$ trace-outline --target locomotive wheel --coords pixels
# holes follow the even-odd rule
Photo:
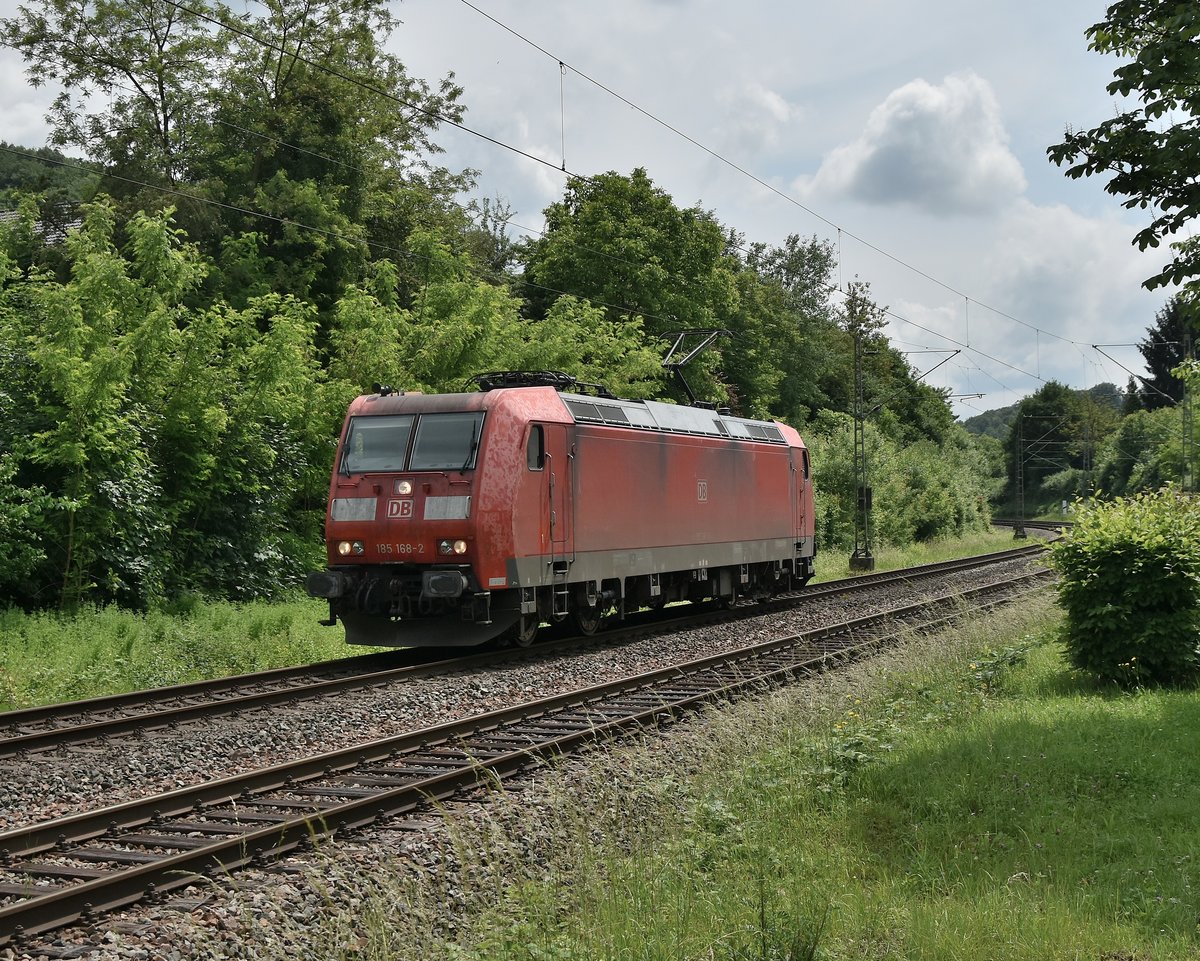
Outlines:
[[[719,608],[727,610],[735,608],[739,603],[740,597],[736,591],[728,595],[718,595],[716,599]]]
[[[528,647],[533,643],[537,635],[540,623],[537,614],[522,615],[511,630],[511,638],[517,647]]]
[[[573,628],[579,633],[585,636],[591,636],[599,629],[602,617],[601,605],[589,605],[586,600],[586,596],[579,594],[575,598],[576,602],[572,607],[570,618]]]

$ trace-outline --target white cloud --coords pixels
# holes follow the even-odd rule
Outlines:
[[[863,131],[854,141],[835,148],[825,158],[815,176],[799,180],[796,186],[805,196],[838,195],[873,205],[908,204],[935,215],[986,212],[1001,208],[1023,192],[1027,184],[1021,164],[1011,151],[994,93],[987,81],[972,72],[947,77],[938,87],[918,78],[893,91],[871,114]]]
[[[939,260],[952,264],[970,300],[930,285],[916,298],[906,293],[913,288],[901,271],[889,272],[879,294],[896,315],[889,323],[889,333],[900,349],[970,347],[932,374],[928,382],[962,393],[985,392],[981,409],[1005,406],[1051,379],[1078,386],[1107,380],[1123,386],[1129,374],[1121,365],[1140,372],[1143,359],[1134,347],[1107,349],[1111,359],[1090,345],[1132,344],[1140,340],[1170,293],[1145,291],[1140,282],[1155,269],[1154,258],[1138,251],[1130,242],[1136,226],[1116,211],[1101,217],[1086,217],[1062,204],[1036,205],[1021,197],[985,227],[964,237],[956,230],[939,239]],[[912,357],[921,368],[932,366],[940,356]]]
[[[1010,312],[1044,329],[1085,344],[1126,341],[1142,336],[1157,306],[1169,295],[1144,291],[1140,283],[1152,270],[1151,258],[1139,253],[1130,241],[1135,228],[1120,217],[1088,218],[1061,204],[1039,206],[1022,201],[1002,218],[989,262],[990,298],[1007,305]]]
[[[779,145],[782,132],[797,112],[782,95],[753,80],[739,87],[725,90],[720,99],[722,110],[716,135],[725,150],[742,157],[754,157]]]
[[[33,88],[28,85],[23,65],[13,52],[6,52],[6,56],[0,59],[0,88],[7,91],[8,102],[3,112],[1,139],[24,146],[39,147],[44,145],[49,131],[44,117],[56,92],[50,87]]]

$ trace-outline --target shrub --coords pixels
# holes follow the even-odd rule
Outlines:
[[[1195,683],[1200,670],[1200,502],[1174,489],[1080,507],[1071,534],[1053,547],[1053,564],[1060,571],[1059,602],[1066,612],[1064,638],[1069,662],[1101,679],[1128,685]]]

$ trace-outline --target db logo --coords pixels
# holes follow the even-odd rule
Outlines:
[[[708,498],[708,484],[707,480],[697,480],[697,498],[699,502],[707,502]]]
[[[387,510],[387,516],[389,519],[400,518],[412,518],[414,503],[412,499],[392,499],[388,501]]]

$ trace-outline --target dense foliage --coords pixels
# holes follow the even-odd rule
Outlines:
[[[1139,350],[1144,359],[1148,376],[1140,379],[1138,390],[1138,406],[1144,409],[1152,410],[1177,404],[1184,399],[1184,384],[1174,373],[1176,368],[1194,354],[1196,334],[1200,331],[1200,318],[1196,314],[1193,304],[1179,294],[1169,300],[1156,316],[1145,337],[1139,344]]]
[[[873,491],[872,526],[874,543],[900,545],[915,541],[958,536],[984,527],[989,523],[990,466],[984,449],[962,432],[955,431],[941,444],[924,438],[908,444],[871,423],[867,424],[868,478]],[[814,464],[818,542],[823,551],[846,547],[846,535],[852,531],[857,500],[853,455],[853,417],[846,413],[825,411],[816,418],[807,437]]]
[[[1063,635],[1070,663],[1102,679],[1123,684],[1191,683],[1200,675],[1200,505],[1193,497],[1171,490],[1083,506],[1068,537],[1053,546],[1053,563],[1060,573],[1059,599],[1067,614]]]
[[[1019,410],[1019,402],[1002,408],[998,408],[982,412],[963,420],[964,427],[970,432],[1002,440],[1006,438]]]
[[[996,415],[971,418],[965,425],[971,430],[995,432],[1000,424],[1006,424],[1002,442],[1005,482],[995,494],[1005,514],[1019,512],[1023,487],[1025,517],[1058,512],[1064,504],[1081,497],[1123,495],[1183,480],[1182,406],[1153,411],[1144,410],[1137,401],[1139,394],[1136,386],[1124,391],[1109,382],[1078,391],[1052,380],[1036,392],[1008,408],[988,413]]]

